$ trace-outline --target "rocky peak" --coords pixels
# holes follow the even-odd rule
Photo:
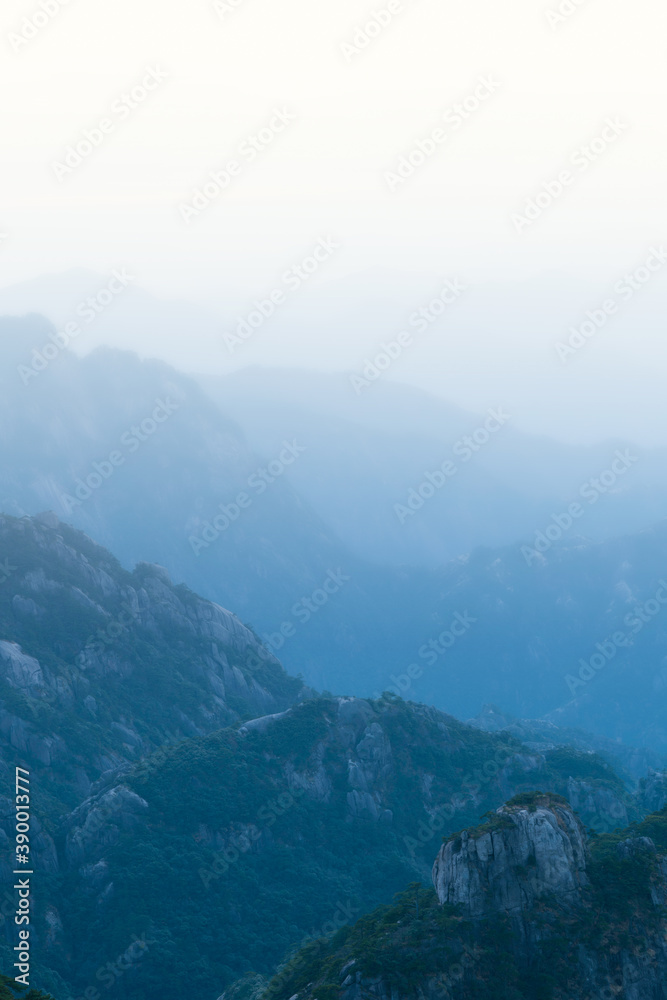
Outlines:
[[[647,813],[656,812],[664,808],[667,803],[667,772],[649,768],[648,773],[644,779],[640,782],[639,797],[642,810]]]
[[[75,806],[95,779],[168,743],[213,732],[248,715],[282,711],[308,694],[300,681],[287,676],[277,659],[233,613],[172,582],[162,566],[140,562],[132,573],[125,570],[110,553],[48,512],[20,518],[0,514],[0,556],[5,567],[0,589],[0,744],[9,760],[19,753],[32,769],[63,767],[73,776],[61,806]]]
[[[488,822],[473,831],[464,831],[449,839],[439,851],[433,870],[433,881],[440,902],[461,905],[466,916],[476,920],[501,911],[516,915],[531,909],[538,900],[556,896],[561,907],[578,903],[581,890],[587,883],[586,868],[587,851],[584,830],[566,800],[554,795],[537,793],[517,797],[491,814]]]

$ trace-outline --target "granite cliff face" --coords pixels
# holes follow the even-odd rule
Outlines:
[[[460,906],[467,917],[478,919],[501,911],[520,917],[533,908],[537,900],[552,898],[557,900],[559,906],[574,906],[580,901],[582,888],[586,885],[586,846],[583,828],[566,801],[546,795],[529,806],[511,805],[499,808],[487,825],[472,833],[465,831],[443,845],[437,857],[433,871],[433,882],[440,902]]]
[[[463,833],[443,845],[434,864],[433,881],[440,903],[458,905],[465,916],[474,921],[507,915],[512,931],[512,948],[519,962],[530,963],[567,927],[577,964],[571,972],[575,996],[620,996],[634,1000],[654,1000],[667,994],[667,927],[665,907],[667,900],[667,858],[650,837],[634,834],[609,843],[605,860],[608,872],[601,871],[599,861],[592,886],[587,871],[592,861],[583,828],[567,802],[553,795],[522,796],[497,810],[486,828]],[[600,878],[623,880],[627,879],[628,904],[620,936],[617,927],[610,926],[604,938],[595,942],[589,917],[599,902]],[[645,879],[645,892],[632,899],[642,875]]]

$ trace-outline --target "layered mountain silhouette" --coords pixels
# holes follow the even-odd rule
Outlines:
[[[325,936],[386,901],[414,878],[426,881],[441,838],[471,824],[511,796],[540,788],[566,797],[586,825],[601,832],[614,830],[666,803],[665,774],[650,772],[638,783],[605,746],[600,754],[571,744],[571,736],[550,725],[551,744],[537,748],[531,733],[487,732],[439,711],[389,694],[378,699],[320,696],[286,673],[271,652],[231,612],[172,582],[164,567],[141,563],[130,573],[108,552],[49,513],[32,518],[0,517],[5,576],[0,587],[0,740],[6,788],[17,765],[31,773],[31,857],[40,894],[32,935],[35,945],[34,975],[56,998],[78,997],[108,981],[127,998],[212,997],[253,970],[267,981],[286,954],[307,938]],[[12,879],[14,803],[7,797],[0,802],[0,868],[4,879]],[[12,968],[9,938],[0,947],[2,968]]]
[[[101,349],[79,360],[46,321],[36,316],[3,320],[0,341],[3,360],[0,436],[0,505],[16,516],[48,509],[111,549],[128,570],[140,561],[165,565],[172,579],[237,612],[292,672],[317,689],[372,697],[389,690],[469,718],[488,700],[522,718],[550,717],[560,725],[573,725],[665,752],[662,588],[665,524],[623,537],[621,530],[658,512],[665,478],[659,454],[641,454],[618,442],[590,451],[532,442],[503,425],[453,477],[445,488],[417,491],[435,461],[485,421],[447,408],[409,389],[377,385],[377,400],[354,419],[352,398],[343,404],[334,380],[276,379],[274,390],[259,372],[206,387],[158,362],[142,361],[134,354]],[[511,545],[481,548],[491,521]],[[391,506],[398,499],[407,511],[411,489],[418,498],[401,526]],[[461,530],[460,556],[443,563]],[[395,542],[399,527],[421,541]],[[423,552],[433,547],[435,566],[424,566]],[[396,434],[397,458],[391,459],[388,433]]]

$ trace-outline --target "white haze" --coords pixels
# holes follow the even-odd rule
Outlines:
[[[411,383],[474,411],[503,402],[520,428],[579,442],[619,435],[653,445],[667,440],[660,414],[667,265],[661,269],[565,364],[553,347],[614,293],[613,285],[667,239],[663,186],[667,159],[663,112],[667,86],[664,42],[667,14],[659,0],[569,2],[573,13],[553,28],[546,17],[560,2],[404,0],[390,25],[348,64],[339,46],[384,3],[236,0],[238,9],[219,17],[212,2],[70,0],[18,52],[10,37],[41,8],[35,1],[5,0],[0,18],[5,54],[0,70],[5,99],[2,112],[1,311],[44,310],[59,324],[78,301],[117,267],[127,267],[142,290],[106,312],[73,347],[82,353],[104,342],[159,356],[189,371],[225,372],[250,364],[356,372],[450,276],[470,285],[461,300],[393,365],[386,377]],[[221,338],[324,236],[341,246],[247,343],[230,355]],[[286,109],[296,118],[190,226],[182,220],[178,207],[255,132],[270,121],[275,109]],[[445,110],[472,93],[483,76],[498,82],[498,89],[402,187],[391,193],[383,174],[437,125]],[[511,216],[566,166],[573,151],[598,136],[609,118],[623,123],[623,132],[530,227],[517,234]],[[155,66],[168,76],[71,174],[58,182],[52,164]]]

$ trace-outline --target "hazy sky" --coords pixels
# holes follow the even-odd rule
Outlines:
[[[387,373],[477,409],[506,400],[525,427],[586,440],[610,432],[657,441],[667,433],[654,415],[661,400],[667,263],[651,253],[667,236],[664,206],[667,9],[657,0],[622,3],[617,0],[513,0],[390,0],[324,3],[307,0],[181,0],[67,0],[6,0],[2,7],[2,191],[0,256],[3,286],[81,266],[105,275],[125,266],[141,287],[161,298],[182,298],[207,309],[225,333],[272,291],[285,294],[275,313],[237,352],[189,329],[129,334],[107,321],[104,338],[197,370],[221,371],[251,363],[357,371],[439,291],[446,277],[468,285],[460,300],[422,334]],[[616,309],[576,354],[560,359],[555,345],[610,300]],[[323,239],[340,244],[297,289],[283,277]],[[193,203],[194,192],[231,163],[228,186]],[[654,270],[642,271],[629,295],[624,277],[649,259]],[[540,195],[540,202],[526,222],[526,202]],[[79,163],[65,152],[83,141]]]

